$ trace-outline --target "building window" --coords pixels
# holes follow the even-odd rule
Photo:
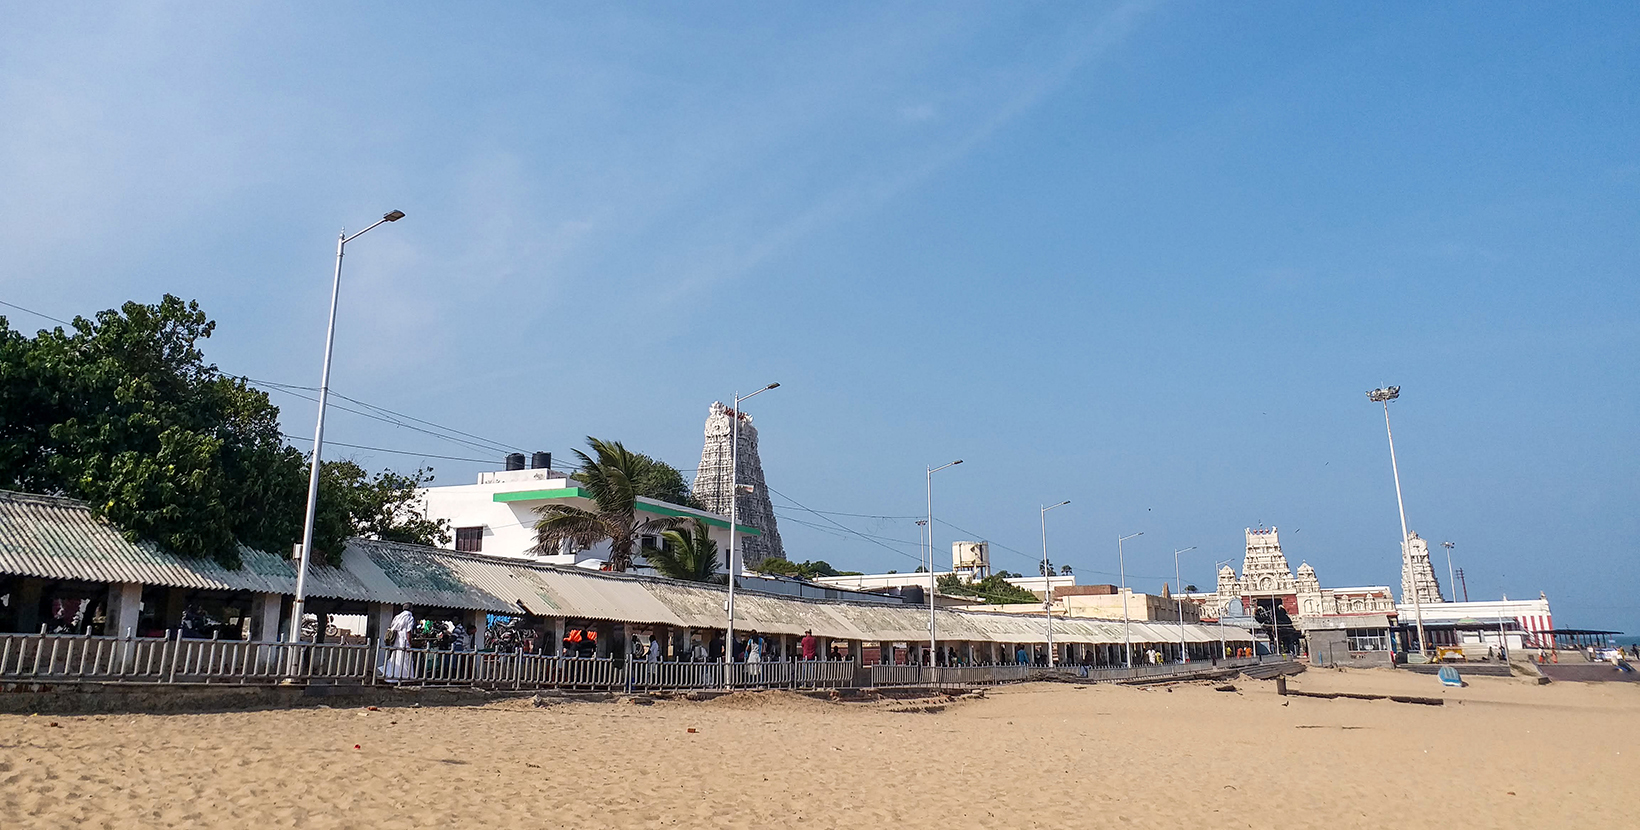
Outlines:
[[[455,550],[465,552],[480,552],[482,548],[483,526],[475,527],[461,527],[455,529]]]
[[[1346,632],[1350,651],[1384,651],[1389,649],[1388,642],[1387,630],[1379,629],[1348,629]]]

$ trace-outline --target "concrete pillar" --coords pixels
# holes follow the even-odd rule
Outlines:
[[[373,643],[380,641],[385,641],[393,618],[397,613],[392,603],[373,602],[368,604],[366,614],[366,637]],[[256,614],[253,602],[253,617]],[[263,595],[273,597],[277,599],[277,595]]]
[[[487,643],[488,638],[487,625],[488,614],[483,611],[469,611],[466,616],[465,626],[468,630],[472,638],[471,651],[481,651]]]
[[[107,636],[129,637],[134,635],[140,612],[142,587],[141,583],[113,583],[109,585],[106,606],[107,620],[103,634]]]
[[[550,622],[550,635],[551,641],[547,645],[546,653],[560,656],[564,655],[564,639],[567,634],[567,620],[563,617],[553,617]]]
[[[183,588],[170,588],[166,594],[163,607],[160,611],[160,626],[169,632],[180,628],[181,619],[186,607],[189,589]]]
[[[611,650],[611,643],[619,634],[615,622],[601,621],[596,623],[594,627],[598,634],[598,638],[594,655],[601,658],[610,656]]]
[[[329,642],[327,632],[331,615],[328,607],[315,602],[311,607],[316,618],[314,644],[323,644]]]
[[[43,579],[24,577],[19,580],[16,594],[13,600],[17,603],[16,610],[16,629],[22,633],[39,633],[42,622],[40,611],[44,585]]]
[[[864,645],[863,641],[855,640],[850,640],[848,646],[849,656],[857,668],[864,666],[863,653]]]
[[[276,593],[258,593],[253,596],[251,608],[251,639],[256,642],[276,642],[280,636],[280,626],[282,606],[284,597]],[[385,630],[385,625],[381,628]]]

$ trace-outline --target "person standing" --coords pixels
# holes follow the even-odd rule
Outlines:
[[[745,650],[745,661],[748,665],[748,673],[755,683],[761,676],[762,648],[762,639],[753,632],[748,638]]]
[[[813,635],[811,630],[805,630],[804,634],[800,641],[802,659],[806,661],[817,659],[818,649],[818,641]]]
[[[646,662],[655,663],[660,661],[662,649],[659,641],[654,632],[650,632],[645,656]]]
[[[404,604],[391,622],[388,631],[389,655],[384,667],[384,675],[389,684],[412,678],[413,668],[409,651],[411,633],[415,630],[416,623],[410,604]]]

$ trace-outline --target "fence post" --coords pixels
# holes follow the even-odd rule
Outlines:
[[[170,653],[170,659],[165,678],[165,682],[169,684],[174,682],[176,663],[181,650],[180,646],[181,634],[181,629],[175,631],[175,645],[171,646],[171,637],[167,635],[167,642]]]

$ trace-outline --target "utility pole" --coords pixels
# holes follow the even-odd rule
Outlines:
[[[1044,577],[1044,597],[1045,619],[1047,632],[1048,668],[1054,668],[1057,663],[1057,655],[1054,640],[1052,608],[1053,604],[1053,590],[1052,585],[1053,571],[1048,555],[1045,518],[1047,511],[1070,504],[1069,499],[1051,506],[1041,506],[1042,544],[1043,556],[1041,569]]]
[[[731,415],[730,509],[727,594],[725,605],[726,616],[726,639],[723,658],[725,688],[732,688],[732,676],[734,641],[735,603],[735,584],[739,571],[736,555],[736,538],[738,534],[738,501],[741,485],[738,479],[738,427],[742,416],[740,410],[741,402],[764,392],[780,387],[777,382],[768,384],[754,392],[744,396],[736,394]]]
[[[1463,568],[1457,568],[1455,572],[1455,578],[1461,587],[1463,596],[1463,601],[1467,603],[1469,601],[1467,593],[1467,587]]]

